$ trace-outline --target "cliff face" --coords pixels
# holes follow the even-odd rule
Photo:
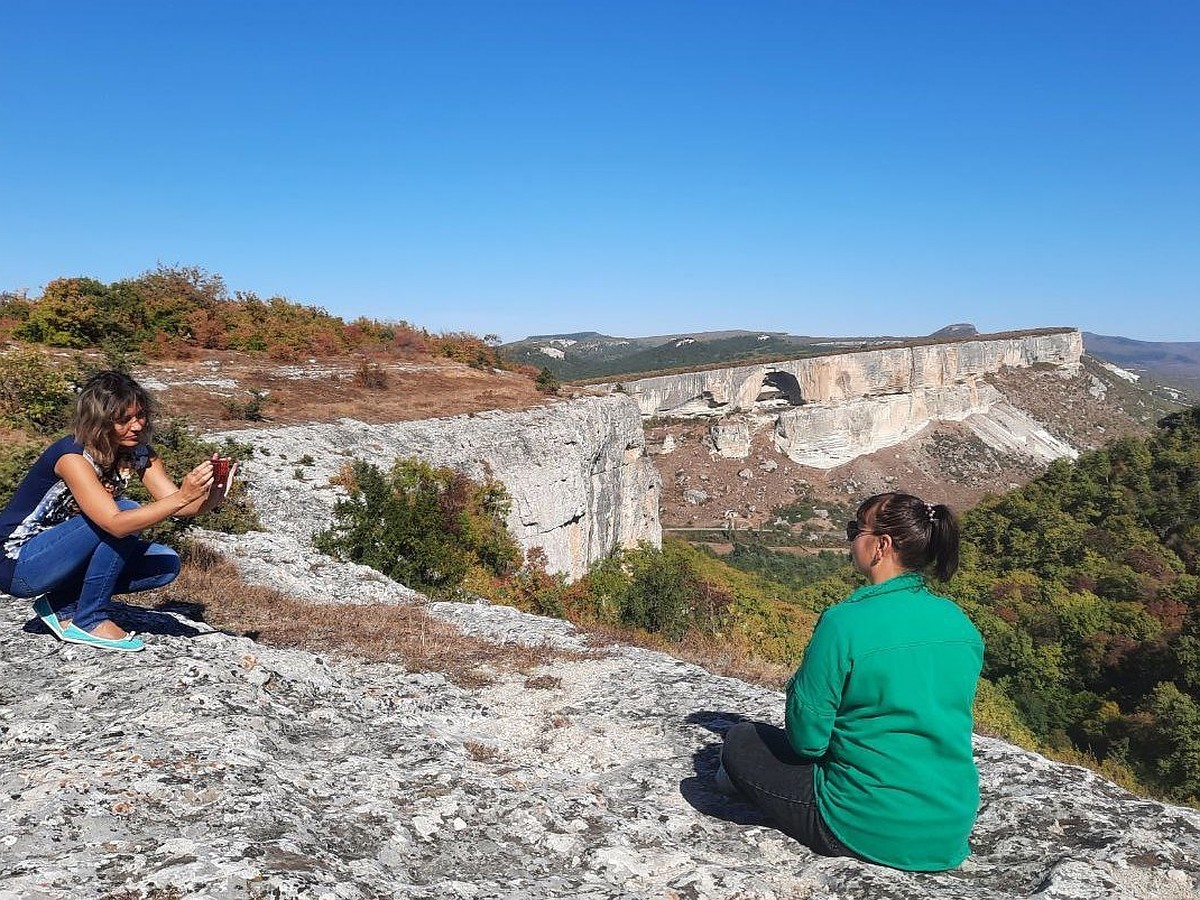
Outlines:
[[[1069,375],[1078,371],[1083,351],[1081,333],[1073,331],[854,352],[775,363],[625,381],[620,387],[636,400],[643,416],[719,418],[737,414],[750,417],[755,427],[774,424],[777,448],[799,464],[827,469],[907,439],[937,420],[964,421],[990,446],[1046,461],[1076,452],[1016,409],[982,378],[1010,367],[1052,366]]]
[[[1078,331],[853,352],[764,364],[655,377],[621,382],[623,389],[637,402],[643,416],[717,416],[783,405],[790,406],[945,388],[967,383],[1006,367],[1024,367],[1040,364],[1059,366],[1072,370],[1080,364],[1083,350],[1082,337]]]
[[[228,433],[259,448],[249,472],[282,474],[268,495],[252,489],[263,521],[277,531],[307,539],[312,532],[328,525],[337,494],[328,481],[352,456],[387,469],[397,457],[417,457],[436,465],[456,467],[476,479],[490,474],[503,482],[513,502],[507,526],[523,548],[541,547],[546,553],[549,570],[577,577],[616,547],[631,547],[642,541],[661,543],[658,509],[661,481],[645,454],[644,434],[636,408],[624,397],[584,398],[518,412],[499,412],[381,425],[345,420],[336,423]],[[312,486],[291,476],[297,471],[315,486],[322,501],[302,517],[295,514],[296,497],[311,493]],[[295,461],[307,453],[314,465],[297,468]]]
[[[972,380],[963,384],[831,403],[813,404],[780,412],[776,420],[775,447],[799,464],[826,469],[912,438],[933,421],[964,422],[993,449],[1015,452],[1047,462],[1060,457],[1076,457],[1075,449],[1055,437],[1005,400],[993,386]]]

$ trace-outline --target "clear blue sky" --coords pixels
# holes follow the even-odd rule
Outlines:
[[[515,339],[531,333],[595,330],[624,336],[736,327],[810,334],[922,334],[964,320],[986,331],[1060,324],[1147,340],[1200,340],[1200,2],[1007,0],[1003,2],[658,2],[651,0],[428,2],[13,2],[0,15],[0,289],[39,291],[51,277],[84,274],[112,282],[164,263],[200,266],[222,275],[230,287],[319,305],[339,315],[400,318],[434,330],[463,329]]]

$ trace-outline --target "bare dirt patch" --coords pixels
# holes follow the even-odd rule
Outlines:
[[[262,393],[262,421],[284,425],[332,421],[347,417],[367,422],[394,422],[462,414],[493,409],[523,409],[547,402],[529,376],[515,372],[475,368],[449,360],[422,358],[406,361],[381,360],[376,363],[385,376],[386,387],[367,387],[356,383],[355,375],[362,365],[362,357],[315,359],[300,363],[278,363],[233,352],[209,351],[187,360],[156,360],[136,368],[134,375],[154,390],[166,412],[188,416],[200,429],[261,425],[230,413],[229,407],[250,403],[254,391]]]

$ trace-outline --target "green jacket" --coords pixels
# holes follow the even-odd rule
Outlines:
[[[800,667],[788,684],[785,729],[794,751],[815,761],[814,778],[818,807],[828,827],[846,846],[867,859],[904,870],[937,871],[957,866],[969,853],[968,840],[979,805],[978,775],[972,756],[973,699],[982,664],[983,642],[977,630],[956,604],[929,591],[921,575],[908,572],[880,584],[862,587],[821,615]]]

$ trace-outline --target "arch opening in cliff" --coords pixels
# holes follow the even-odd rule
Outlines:
[[[772,371],[765,374],[758,394],[755,400],[756,404],[780,407],[785,406],[802,406],[805,402],[799,382],[795,375],[784,371]]]

